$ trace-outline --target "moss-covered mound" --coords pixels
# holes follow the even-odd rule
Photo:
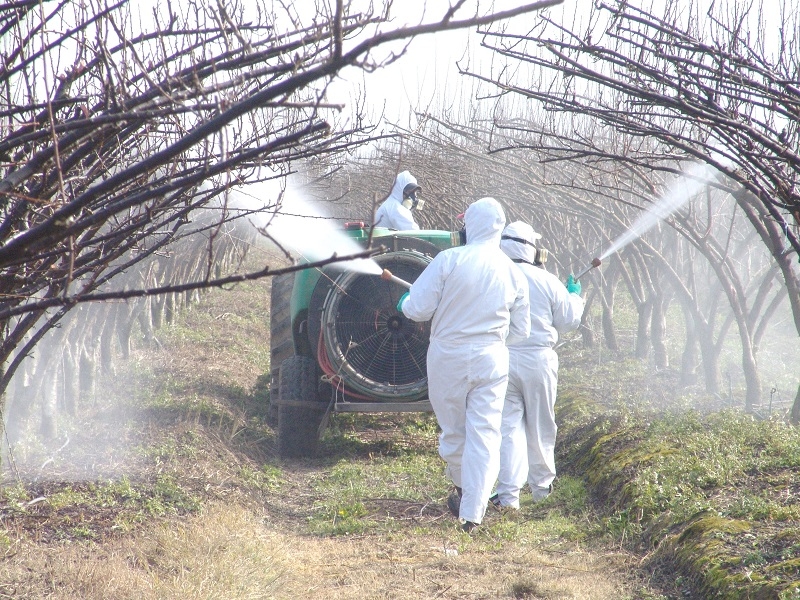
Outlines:
[[[609,531],[641,546],[653,568],[684,578],[702,598],[800,598],[800,430],[779,421],[759,420],[733,410],[702,414],[696,411],[666,412],[601,409],[584,390],[567,386],[560,391],[557,407],[559,426],[559,456],[561,472],[583,477],[606,517]]]

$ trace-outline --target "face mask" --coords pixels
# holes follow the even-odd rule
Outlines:
[[[451,244],[454,246],[461,246],[466,245],[467,241],[466,230],[466,225],[459,230],[460,231],[451,232]]]
[[[501,237],[501,240],[509,240],[528,245],[533,247],[535,251],[533,264],[537,266],[542,266],[547,260],[549,253],[546,249],[537,247],[535,244],[524,239],[506,235]]]
[[[534,264],[537,266],[543,266],[547,260],[549,253],[547,249],[536,247],[536,254]]]
[[[424,205],[424,200],[417,197],[421,195],[422,191],[420,187],[413,188],[414,184],[410,184],[405,188],[412,188],[409,194],[404,194],[402,202],[403,206],[410,210],[414,209],[421,210]]]

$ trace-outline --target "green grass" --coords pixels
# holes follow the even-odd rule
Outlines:
[[[373,418],[362,415],[360,419],[352,416],[342,419],[334,430],[328,433],[326,450],[346,454],[310,483],[316,500],[307,523],[310,532],[319,535],[395,535],[412,522],[415,534],[435,534],[457,539],[462,536],[445,507],[445,499],[453,487],[444,474],[444,464],[436,450],[436,429],[428,415],[408,417],[399,430],[413,437],[414,444],[402,437],[374,445],[375,452],[354,453],[353,439],[367,437],[362,430],[359,436],[350,429],[359,423],[372,422]],[[566,476],[560,478],[553,494],[545,502],[534,504],[528,492],[524,490],[519,513],[500,514],[490,508],[474,544],[489,548],[504,542],[534,544],[556,540],[579,542],[604,534],[601,522],[593,516],[585,484],[580,478]],[[468,535],[461,543],[470,544]]]
[[[255,469],[249,465],[243,465],[238,472],[238,476],[242,483],[249,488],[255,489],[264,492],[276,492],[280,490],[285,481],[283,473],[280,468],[269,464],[265,464],[259,469]]]
[[[707,414],[685,409],[679,401],[669,405],[669,409],[655,411],[649,403],[616,404],[613,410],[596,402],[591,384],[597,371],[604,371],[603,401],[624,399],[638,384],[637,370],[626,363],[618,366],[603,364],[587,378],[587,369],[567,371],[562,379],[557,411],[560,424],[559,452],[561,468],[584,475],[591,493],[605,513],[602,522],[603,533],[649,551],[656,562],[663,560],[693,580],[693,587],[707,596],[738,599],[746,588],[750,597],[791,598],[800,575],[800,546],[797,536],[800,519],[800,496],[796,483],[800,469],[800,430],[780,421],[756,419],[734,409]]]

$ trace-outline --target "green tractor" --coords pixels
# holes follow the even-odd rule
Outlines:
[[[279,455],[286,458],[314,455],[329,414],[339,412],[428,412],[426,359],[431,323],[414,323],[396,310],[396,304],[407,288],[376,275],[342,269],[342,265],[332,265],[322,269],[306,269],[273,278],[271,302],[271,358],[270,413],[277,421]],[[372,232],[373,245],[383,245],[387,251],[374,257],[379,266],[407,282],[413,282],[437,253],[458,243],[458,234],[436,230],[402,231],[374,228]],[[369,238],[369,228],[358,222],[344,224],[345,233],[364,246]]]

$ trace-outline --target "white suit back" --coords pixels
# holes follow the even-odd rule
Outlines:
[[[495,199],[485,198],[472,204],[465,213],[467,244],[440,252],[414,283],[402,311],[411,319],[417,321],[432,319],[431,340],[448,343],[492,343],[515,342],[528,338],[529,326],[527,283],[522,274],[500,248],[500,237],[505,221],[502,209]]]

